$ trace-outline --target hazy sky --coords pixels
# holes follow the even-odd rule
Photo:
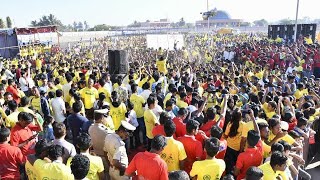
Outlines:
[[[28,26],[32,20],[37,20],[43,15],[53,14],[65,24],[71,24],[75,21],[82,21],[86,20],[91,26],[98,24],[123,25],[127,25],[131,23],[135,20],[140,21],[144,21],[148,19],[152,21],[162,18],[168,18],[173,21],[177,21],[183,16],[187,22],[194,22],[201,19],[200,12],[205,11],[207,7],[206,4],[207,0],[56,0],[52,1],[46,0],[1,0],[0,5],[0,17],[4,19],[6,16],[10,16],[14,21],[14,26]],[[285,18],[295,19],[296,4],[297,0],[209,0],[209,9],[217,8],[219,10],[224,10],[228,12],[232,18],[240,18],[249,21],[265,18],[269,21],[274,21]],[[299,18],[307,16],[314,18],[320,18],[320,0],[300,0]]]

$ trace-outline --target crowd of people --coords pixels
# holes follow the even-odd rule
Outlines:
[[[1,72],[0,99],[0,179],[44,179],[48,180],[59,179],[119,180],[126,179],[165,180],[204,179],[245,180],[304,180],[317,179],[320,171],[320,45],[302,37],[295,43],[269,40],[262,34],[219,35],[215,34],[185,34],[183,48],[173,50],[148,48],[145,36],[130,36],[108,37],[88,43],[81,42],[62,50],[31,45],[23,48],[19,56],[11,59],[2,59],[0,64]],[[128,53],[129,71],[124,75],[112,75],[112,67],[108,67],[108,49],[123,49]]]

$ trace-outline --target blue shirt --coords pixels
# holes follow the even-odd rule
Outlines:
[[[44,131],[44,135],[43,135],[45,139],[49,142],[50,142],[55,139],[53,132],[53,128],[51,124],[49,125],[48,126]]]
[[[72,132],[73,138],[73,144],[76,144],[76,139],[80,134],[81,133],[88,133],[88,130],[91,124],[91,121],[90,121],[85,117],[77,113],[76,114],[72,114],[67,117],[67,121],[68,125]]]

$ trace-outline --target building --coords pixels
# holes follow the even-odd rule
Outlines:
[[[208,25],[208,21],[209,21],[210,28],[211,27],[239,27],[241,23],[245,22],[241,19],[232,19],[228,13],[224,11],[218,10],[214,16],[208,18],[208,20],[200,20],[195,23],[197,28],[198,26],[199,28],[203,27],[207,27]]]
[[[141,22],[141,27],[147,27],[156,28],[160,28],[169,27],[172,22],[167,19],[161,19],[158,21],[151,21]]]

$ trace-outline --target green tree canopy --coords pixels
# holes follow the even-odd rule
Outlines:
[[[255,26],[259,26],[264,27],[268,25],[268,22],[264,19],[260,19],[262,20],[257,20],[253,22]]]
[[[0,28],[5,28],[6,27],[4,22],[0,17]]]
[[[8,16],[7,15],[6,20],[7,28],[12,28],[12,22],[10,17]]]

